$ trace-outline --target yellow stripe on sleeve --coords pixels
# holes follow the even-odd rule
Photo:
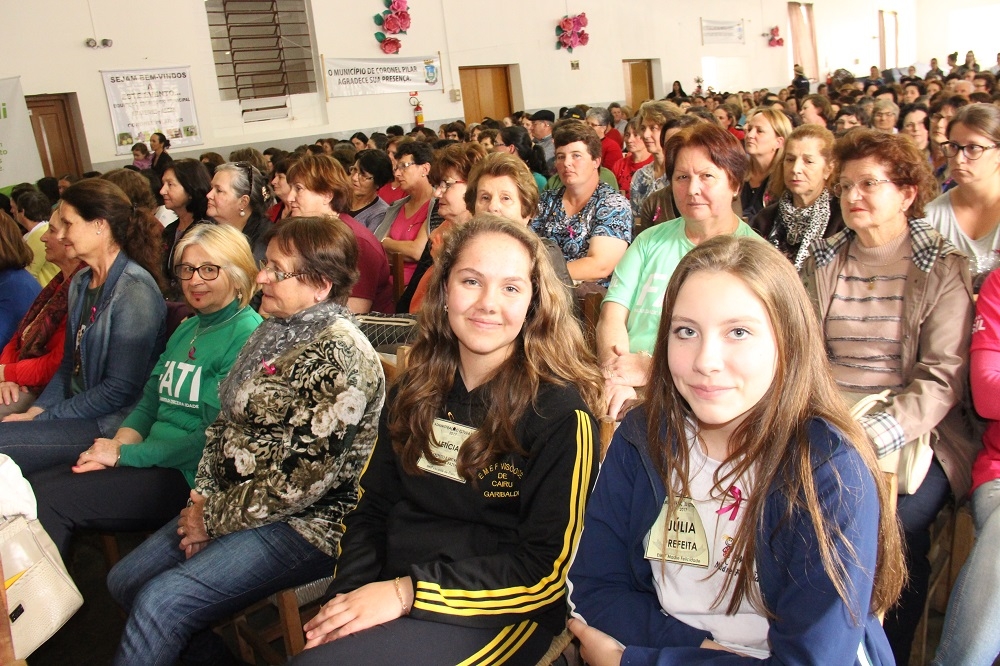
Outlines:
[[[414,607],[424,611],[455,615],[500,614],[513,611],[526,612],[538,609],[558,599],[564,592],[567,565],[573,549],[581,533],[587,492],[593,466],[593,431],[591,417],[585,412],[576,409],[577,423],[576,440],[576,454],[570,485],[569,514],[562,540],[562,548],[553,563],[552,571],[532,586],[515,586],[506,588],[485,590],[468,590],[446,589],[433,582],[421,581],[416,582]]]

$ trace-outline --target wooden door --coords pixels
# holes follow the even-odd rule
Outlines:
[[[45,176],[59,177],[68,173],[79,176],[84,170],[79,148],[80,142],[74,130],[68,95],[60,94],[51,95],[34,95],[25,97],[37,146]]]
[[[643,102],[654,98],[651,60],[623,60],[623,75],[625,84],[626,104],[635,111]]]
[[[467,124],[479,123],[485,116],[498,120],[511,115],[513,110],[508,66],[489,66],[487,67],[459,67],[464,114]]]

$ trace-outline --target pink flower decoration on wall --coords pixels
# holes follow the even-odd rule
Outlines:
[[[555,33],[557,37],[556,49],[566,48],[568,52],[572,53],[573,49],[580,46],[586,46],[589,42],[589,34],[583,29],[589,24],[585,12],[575,16],[564,16],[558,23],[555,29]]]
[[[374,35],[383,53],[390,54],[398,53],[402,46],[400,39],[388,35],[399,35],[406,34],[411,24],[411,18],[408,8],[408,0],[384,0],[385,10],[373,17],[374,23],[382,29]]]

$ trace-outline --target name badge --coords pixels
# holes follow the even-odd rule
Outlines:
[[[676,512],[671,516],[667,516],[667,505],[665,501],[656,520],[650,530],[644,558],[677,564],[694,566],[708,569],[710,562],[710,556],[707,538],[701,519],[691,498],[680,498]]]
[[[462,445],[469,436],[476,432],[474,428],[440,418],[435,418],[432,426],[433,438],[430,444],[431,451],[434,456],[442,460],[440,464],[427,460],[424,456],[419,459],[417,464],[420,469],[461,483],[466,483],[466,479],[459,474],[457,468],[457,457]]]

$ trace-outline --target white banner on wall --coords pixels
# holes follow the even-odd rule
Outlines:
[[[702,39],[702,44],[745,44],[745,33],[743,20],[711,20],[701,19]]]
[[[135,70],[105,70],[101,71],[108,100],[116,146],[116,154],[125,155],[131,153],[131,146],[137,142],[147,142],[152,133],[161,132],[169,139],[172,148],[203,144],[196,113],[189,67],[173,67]]]
[[[12,186],[22,182],[34,182],[43,177],[44,173],[20,82],[18,77],[0,79],[0,187]]]
[[[324,58],[328,97],[345,97],[361,95],[438,90],[441,83],[441,72],[440,59],[437,55],[426,57],[406,57],[367,59]]]

